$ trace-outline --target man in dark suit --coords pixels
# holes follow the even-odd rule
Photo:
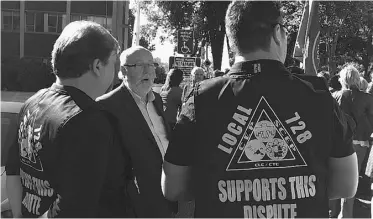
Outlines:
[[[98,101],[108,111],[114,116],[116,125],[121,136],[122,144],[129,155],[131,159],[133,178],[131,179],[127,189],[135,213],[137,217],[171,217],[173,211],[176,206],[164,198],[160,185],[163,160],[168,144],[169,129],[163,113],[163,106],[161,98],[158,94],[152,91],[152,87],[156,76],[155,71],[152,54],[146,49],[142,47],[132,47],[122,52],[120,59],[120,71],[119,75],[123,75],[123,82],[119,87],[99,98]]]

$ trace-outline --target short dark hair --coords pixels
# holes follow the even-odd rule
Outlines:
[[[316,75],[319,77],[321,77],[325,78],[325,79],[328,83],[330,79],[330,73],[328,71],[324,71],[324,70],[320,72]]]
[[[291,73],[296,74],[305,74],[305,73],[304,69],[301,68],[297,66],[292,66],[288,67],[288,69]]]
[[[281,11],[281,3],[274,1],[247,1],[235,0],[229,6],[225,18],[226,30],[230,45],[231,45],[234,52],[240,55],[244,53],[256,51],[257,49],[268,50],[270,43],[270,37],[275,24],[282,24],[283,13]]]
[[[173,87],[178,87],[182,81],[183,79],[183,71],[179,69],[171,69],[168,73],[166,78],[166,82],[165,83],[163,87],[162,85],[161,91],[166,91]]]
[[[225,73],[219,70],[215,70],[213,73],[214,77],[216,77],[223,76]]]
[[[60,78],[78,78],[93,67],[91,65],[95,59],[99,59],[105,64],[107,64],[108,59],[113,51],[119,52],[120,48],[118,41],[111,35],[109,31],[99,24],[89,21],[76,21],[67,25],[64,29],[61,34],[55,42],[51,56],[52,56],[51,64],[52,64],[53,73]]]
[[[335,75],[331,77],[328,83],[329,87],[330,87],[335,90],[341,90],[342,87],[340,82],[339,81],[339,77],[341,76],[337,75]]]

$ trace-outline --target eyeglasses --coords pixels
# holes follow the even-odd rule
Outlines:
[[[154,63],[140,63],[138,64],[124,64],[121,66],[132,67],[138,67],[138,66],[142,68],[146,68],[145,67],[149,69],[155,69],[155,67]]]

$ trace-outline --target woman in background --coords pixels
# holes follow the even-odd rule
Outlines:
[[[198,82],[203,81],[205,76],[205,72],[203,68],[199,67],[194,67],[191,72],[190,76],[190,80],[185,86],[182,93],[182,102],[183,104],[186,103],[190,96],[191,97],[193,95],[192,91],[194,87],[194,85]]]
[[[182,104],[181,99],[182,94],[182,90],[179,86],[183,79],[183,72],[179,69],[172,69],[168,72],[165,83],[161,89],[160,95],[162,99],[164,107],[165,116],[167,121],[171,128],[173,128],[176,122],[177,113]]]

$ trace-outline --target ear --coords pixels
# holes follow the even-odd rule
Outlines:
[[[101,73],[102,66],[102,62],[98,59],[95,59],[92,64],[92,72],[98,77],[100,77]]]
[[[273,38],[275,43],[279,45],[281,42],[281,29],[279,25],[276,25],[273,33]]]

